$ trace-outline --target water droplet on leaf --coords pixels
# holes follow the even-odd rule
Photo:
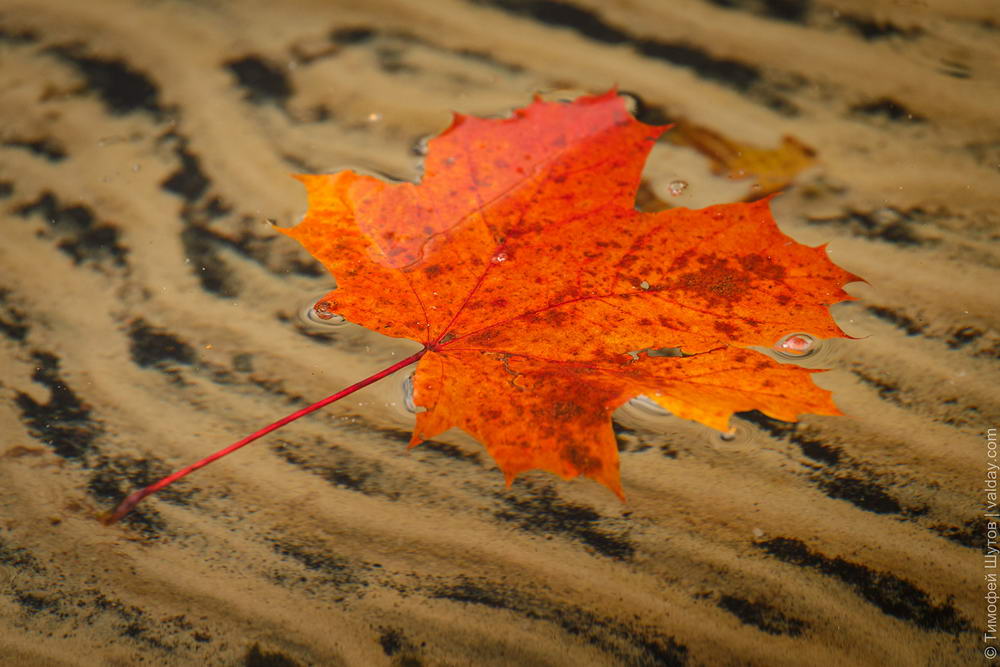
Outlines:
[[[676,180],[668,183],[668,192],[673,196],[679,196],[685,191],[688,186],[687,182],[680,180]]]
[[[500,252],[495,255],[491,258],[491,261],[496,264],[499,264],[504,262],[508,259],[508,255],[504,252]]]

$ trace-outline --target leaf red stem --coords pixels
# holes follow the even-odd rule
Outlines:
[[[427,352],[427,347],[400,361],[381,371],[319,401],[292,413],[260,429],[240,440],[146,487],[134,492],[124,499],[112,512],[103,514],[99,519],[106,525],[111,525],[123,518],[145,498],[193,472],[235,451],[265,435],[345,397],[416,362]]]

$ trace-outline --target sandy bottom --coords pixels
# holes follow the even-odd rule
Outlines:
[[[29,665],[624,665],[969,665],[987,648],[984,592],[986,428],[998,426],[1000,163],[1000,31],[990,2],[892,4],[872,15],[861,0],[805,3],[597,2],[260,2],[1,0],[0,5],[0,528],[0,662]],[[637,95],[643,120],[683,120],[747,145],[774,149],[787,134],[811,156],[773,207],[784,230],[806,244],[829,243],[833,259],[870,282],[849,288],[860,299],[834,308],[839,323],[859,340],[826,342],[809,364],[833,369],[819,379],[847,415],[781,423],[751,412],[735,420],[737,438],[726,442],[704,427],[626,406],[615,415],[627,505],[597,484],[526,473],[509,491],[481,446],[457,431],[407,453],[410,427],[400,373],[209,468],[147,503],[121,526],[103,527],[94,518],[129,490],[397,361],[417,348],[349,324],[330,328],[304,323],[298,313],[332,284],[317,264],[267,224],[292,225],[304,211],[305,197],[288,172],[329,172],[349,165],[407,180],[418,177],[418,140],[447,126],[451,109],[487,116],[525,104],[535,90],[604,91],[614,84]],[[666,140],[654,149],[644,189],[649,200],[696,206],[751,196],[754,181],[717,174],[705,149]],[[678,178],[689,185],[675,200],[665,193]]]

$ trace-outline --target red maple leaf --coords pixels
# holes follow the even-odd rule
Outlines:
[[[613,91],[568,103],[535,102],[506,119],[480,119],[457,114],[450,128],[430,142],[421,184],[391,184],[349,171],[331,175],[298,176],[308,189],[309,211],[299,225],[283,232],[296,239],[336,277],[338,287],[314,306],[321,316],[334,313],[386,335],[419,341],[424,348],[407,360],[264,429],[209,458],[213,459],[415,361],[414,401],[420,407],[411,446],[457,426],[484,443],[510,482],[522,471],[541,468],[566,478],[588,475],[622,496],[611,413],[625,401],[643,394],[676,415],[725,431],[732,413],[755,409],[788,422],[803,413],[840,414],[827,392],[811,382],[811,370],[776,362],[748,346],[771,346],[789,332],[806,331],[820,337],[843,336],[827,306],[850,298],[841,287],[857,278],[830,262],[823,247],[809,248],[781,233],[769,211],[769,199],[691,210],[680,208],[654,213],[638,212],[634,205],[645,157],[664,129],[639,123],[627,112],[623,100]],[[159,488],[205,463],[201,462],[153,486]],[[658,348],[675,348],[672,356],[649,355]],[[126,511],[155,487],[134,494]]]

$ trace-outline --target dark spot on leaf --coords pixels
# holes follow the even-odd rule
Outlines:
[[[589,448],[579,443],[567,443],[560,451],[561,457],[582,474],[586,476],[594,475],[604,467],[602,461],[594,456]]]
[[[572,319],[571,315],[563,310],[551,309],[542,312],[540,319],[543,321],[552,326],[557,327],[567,326]],[[501,299],[502,305],[497,307],[502,307],[507,305],[506,300]]]
[[[731,302],[740,298],[749,287],[749,277],[744,273],[739,273],[729,266],[725,260],[713,257],[704,257],[702,261],[703,267],[697,271],[682,274],[675,280],[675,288],[692,292],[712,303]]]
[[[783,266],[764,256],[757,254],[742,255],[737,258],[744,270],[757,276],[770,280],[778,282],[785,278],[787,271]]]
[[[713,328],[717,331],[727,336],[735,336],[739,329],[734,325],[726,321],[717,319],[713,321]]]

